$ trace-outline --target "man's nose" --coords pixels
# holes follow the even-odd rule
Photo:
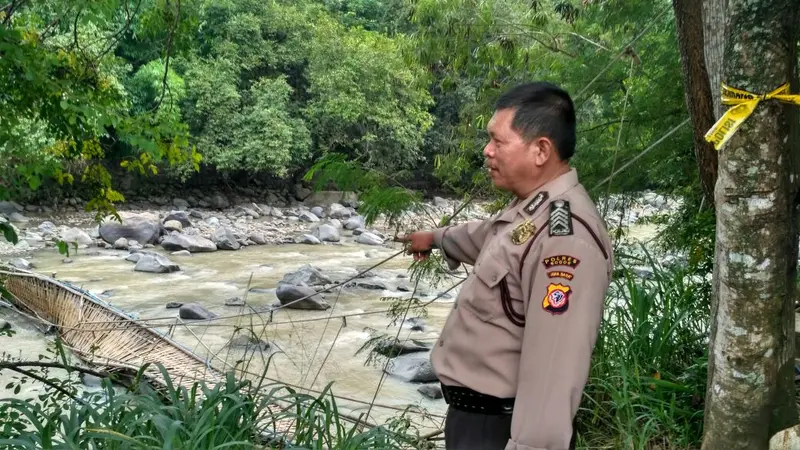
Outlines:
[[[493,156],[494,154],[494,150],[491,141],[484,146],[483,153],[485,157],[489,158]]]

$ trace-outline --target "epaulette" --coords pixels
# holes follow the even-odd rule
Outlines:
[[[572,217],[569,202],[565,200],[556,200],[550,203],[550,214],[548,223],[549,233],[550,236],[568,236],[573,234]]]

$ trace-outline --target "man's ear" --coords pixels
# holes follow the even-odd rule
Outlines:
[[[534,153],[534,161],[537,166],[543,166],[552,158],[557,156],[555,149],[551,140],[545,137],[540,137],[535,139],[530,143],[531,149]]]

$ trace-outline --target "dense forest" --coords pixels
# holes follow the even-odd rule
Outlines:
[[[66,1],[31,2],[14,0],[0,11],[0,67],[4,88],[0,96],[0,161],[0,197],[24,201],[38,197],[61,199],[69,192],[80,192],[91,210],[110,210],[125,199],[131,185],[154,189],[155,183],[208,183],[291,188],[320,157],[335,153],[372,171],[388,174],[399,184],[462,195],[486,186],[481,153],[493,99],[504,89],[523,80],[549,80],[564,86],[574,97],[579,113],[579,145],[574,161],[584,181],[597,195],[650,189],[687,197],[687,209],[697,213],[701,198],[689,126],[680,126],[687,118],[672,2],[570,1],[365,0],[227,1],[111,0],[82,4]],[[611,174],[652,144],[658,144],[620,177]],[[122,182],[122,174],[149,179],[148,183]]]

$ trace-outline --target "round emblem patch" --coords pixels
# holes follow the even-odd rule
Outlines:
[[[550,294],[550,304],[555,308],[559,308],[563,306],[566,302],[566,295],[564,291],[559,289],[553,290]]]
[[[572,291],[572,290],[569,286],[557,283],[552,283],[547,287],[547,291],[543,299],[542,304],[543,309],[553,314],[561,314],[567,311],[569,304],[569,297]]]

